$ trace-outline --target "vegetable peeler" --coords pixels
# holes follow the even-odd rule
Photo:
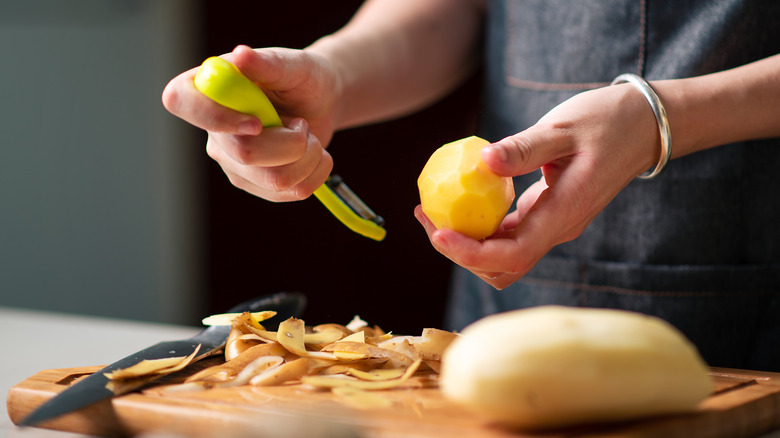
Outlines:
[[[210,57],[203,62],[194,79],[195,87],[207,97],[224,106],[243,113],[254,115],[260,119],[264,127],[275,127],[282,126],[281,119],[268,98],[259,86],[242,74],[236,66],[221,57]],[[342,223],[356,233],[377,241],[383,240],[386,235],[383,218],[377,215],[336,175],[331,175],[325,183],[313,192],[315,197]]]

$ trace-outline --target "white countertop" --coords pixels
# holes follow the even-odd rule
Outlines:
[[[0,438],[13,437],[36,438],[65,438],[84,437],[85,435],[53,431],[37,428],[19,428],[13,425],[5,408],[8,391],[11,387],[41,370],[109,364],[134,352],[161,341],[187,338],[198,332],[199,328],[61,314],[0,307],[0,349],[3,357],[0,367],[0,398],[4,412],[0,417]]]

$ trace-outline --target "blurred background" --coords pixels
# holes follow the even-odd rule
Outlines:
[[[168,114],[159,100],[163,88],[173,76],[239,44],[301,48],[344,24],[361,4],[361,0],[277,2],[237,0],[27,0],[0,3],[0,131],[3,143],[0,167],[0,306],[160,322],[197,325],[204,315],[221,312],[241,300],[282,290],[303,292],[308,296],[307,323],[348,322],[355,314],[396,333],[416,334],[422,327],[441,327],[451,263],[434,251],[412,213],[419,201],[415,180],[431,152],[439,145],[472,134],[475,116],[476,80],[424,112],[400,120],[337,133],[330,146],[337,172],[364,201],[387,220],[388,237],[377,243],[348,231],[315,199],[280,205],[261,200],[231,186],[219,167],[205,154],[205,134]]]

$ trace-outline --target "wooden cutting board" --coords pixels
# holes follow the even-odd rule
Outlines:
[[[313,390],[299,385],[260,388],[248,387],[224,388],[198,392],[173,392],[162,390],[184,376],[177,376],[147,390],[104,401],[45,423],[40,427],[103,436],[123,436],[154,433],[192,437],[264,437],[332,437],[336,436],[363,437],[411,436],[416,437],[483,437],[488,438],[529,437],[676,437],[723,438],[756,436],[780,428],[780,373],[772,373],[712,368],[716,384],[714,392],[694,413],[606,425],[596,425],[536,434],[506,430],[491,424],[444,399],[435,383],[435,378],[418,379],[407,387],[380,392],[381,396],[392,401],[392,407],[365,409],[353,407],[332,393]],[[10,388],[7,400],[9,416],[17,424],[37,406],[80,378],[103,367],[91,367],[44,370]],[[210,365],[206,360],[200,367]]]

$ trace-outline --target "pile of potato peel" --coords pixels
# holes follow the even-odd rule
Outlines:
[[[707,365],[692,342],[668,322],[638,313],[618,310],[542,306],[487,316],[457,333],[428,328],[419,336],[397,336],[356,318],[347,325],[329,324],[307,327],[302,319],[291,318],[281,323],[277,331],[268,331],[261,323],[276,314],[271,312],[214,315],[203,322],[207,324],[231,326],[224,350],[224,363],[203,369],[178,384],[166,386],[161,391],[187,391],[242,386],[298,385],[335,394],[340,400],[358,408],[392,407],[392,395],[383,398],[379,390],[436,386],[447,400],[461,405],[489,422],[514,429],[533,430],[552,429],[587,423],[602,423],[692,412],[712,393],[713,383]],[[127,387],[171,373],[198,359],[197,351],[190,356],[147,361],[108,375],[111,385]]]
[[[452,332],[430,328],[423,330],[421,336],[401,336],[388,333],[377,326],[372,327],[357,317],[347,325],[325,324],[307,327],[302,319],[291,318],[279,324],[278,331],[267,331],[261,322],[276,315],[274,311],[215,315],[203,320],[206,325],[232,325],[224,350],[225,362],[202,370],[186,379],[183,383],[170,386],[168,391],[201,390],[248,385],[265,386],[299,383],[318,389],[329,390],[342,397],[359,398],[362,404],[381,404],[383,400],[373,398],[366,392],[395,388],[405,384],[414,375],[435,374],[439,372],[443,352],[458,335]],[[113,385],[121,385],[123,381],[133,381],[151,376],[159,376],[180,370],[195,360],[196,353],[187,357],[171,358],[149,361],[107,375]]]

